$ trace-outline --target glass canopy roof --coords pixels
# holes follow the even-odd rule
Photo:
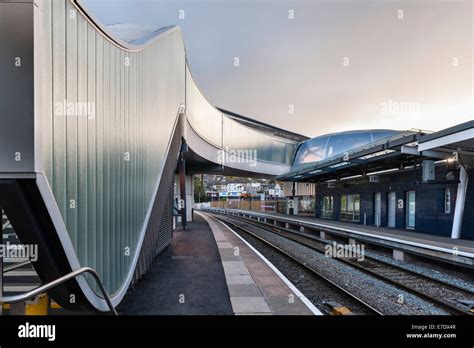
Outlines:
[[[356,131],[349,131],[324,135],[310,139],[301,143],[296,153],[293,166],[317,162],[325,159],[351,150],[385,138],[390,137],[400,132],[399,131],[389,130],[358,130]]]

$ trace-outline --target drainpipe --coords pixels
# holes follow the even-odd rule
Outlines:
[[[461,235],[461,231],[463,216],[466,195],[468,182],[468,173],[464,166],[460,166],[460,170],[458,187],[455,208],[451,238],[454,239],[459,239]]]

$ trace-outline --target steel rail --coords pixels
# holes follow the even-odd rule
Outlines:
[[[223,222],[230,224],[236,228],[245,232],[246,233],[251,235],[264,243],[293,261],[325,281],[357,302],[370,311],[378,315],[385,315],[375,308],[358,297],[334,282],[316,270],[305,264],[284,250],[270,242],[250,231],[226,219],[219,217],[213,216],[217,219]]]
[[[451,289],[454,291],[463,292],[471,296],[474,296],[474,291],[443,281],[439,279],[434,278],[428,275],[417,272],[418,271],[411,270],[399,265],[393,264],[387,261],[379,259],[369,255],[364,255],[364,257],[376,262],[380,263],[399,270],[407,273],[424,279],[428,281],[434,282]],[[303,232],[301,232],[274,225],[261,221],[245,218],[238,215],[231,215],[231,217],[245,222],[251,221],[253,224],[262,226],[268,230],[275,232],[275,229],[300,236],[311,240],[326,244],[326,245],[331,244],[335,241],[325,239]],[[311,246],[307,245],[307,246],[311,248]]]
[[[461,309],[440,299],[417,290],[400,282],[384,276],[361,265],[339,257],[338,260],[362,271],[374,277],[398,287],[417,296],[433,303],[437,306],[453,314],[462,315],[473,315],[474,313]],[[276,230],[282,231],[300,236],[309,239],[326,244],[331,244],[331,242],[299,232],[290,230],[282,227],[273,226],[270,228],[271,225],[264,222],[254,220],[245,218],[239,216],[231,215],[231,217],[241,221],[255,225],[269,225],[264,227],[258,226],[261,228],[290,240],[296,242],[320,253],[323,252],[315,247],[286,235],[283,233],[275,231]],[[440,284],[440,285],[451,288],[455,291],[472,294],[469,290],[452,285],[428,276],[422,275],[416,272],[384,262],[374,258],[369,258],[374,261],[382,263],[388,266],[418,277],[422,278],[427,281]]]

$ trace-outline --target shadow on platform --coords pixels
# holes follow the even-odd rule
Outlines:
[[[189,223],[185,231],[177,229],[169,246],[156,258],[153,266],[126,296],[118,308],[119,314],[130,315],[233,315],[228,289],[218,249],[211,230],[205,220],[195,214],[195,221]]]

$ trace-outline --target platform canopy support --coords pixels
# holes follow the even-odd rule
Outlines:
[[[464,166],[460,166],[459,182],[458,187],[455,208],[453,223],[451,238],[455,239],[459,239],[461,236],[461,231],[463,216],[465,202],[468,182],[468,174],[466,169]]]

